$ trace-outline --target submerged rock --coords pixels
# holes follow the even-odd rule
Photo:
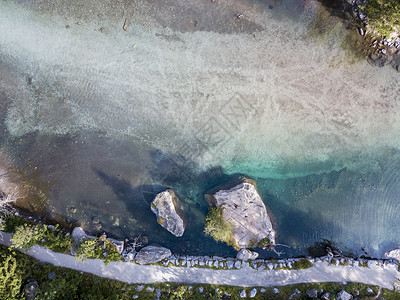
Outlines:
[[[145,264],[149,264],[158,262],[162,260],[171,256],[172,254],[170,250],[164,247],[158,246],[147,246],[143,248],[136,254],[135,258],[135,262],[142,265]]]
[[[256,252],[254,252],[247,249],[241,249],[237,254],[236,258],[240,260],[246,261],[250,260],[254,260],[260,255]]]
[[[254,181],[247,179],[243,179],[243,182],[227,190],[222,189],[212,194],[207,194],[206,199],[211,206],[221,208],[224,221],[231,224],[233,227],[231,239],[233,242],[233,246],[237,249],[244,249],[250,247],[274,246],[276,234],[269,215],[268,215],[266,207],[256,189]]]
[[[156,214],[157,218],[157,222],[163,227],[174,235],[178,237],[182,236],[185,230],[185,226],[183,220],[176,211],[176,204],[178,199],[175,194],[173,190],[169,189],[165,191],[157,194],[155,198],[151,204],[151,210]]]

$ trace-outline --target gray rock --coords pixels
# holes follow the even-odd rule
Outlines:
[[[140,297],[137,295],[133,295],[132,299],[133,298],[134,299],[138,299]]]
[[[110,241],[112,247],[113,246],[119,254],[122,254],[122,252],[124,248],[124,242],[109,238],[108,240]]]
[[[292,294],[290,295],[288,299],[290,300],[291,299],[300,299],[301,297],[301,292],[296,288]]]
[[[39,287],[39,286],[38,282],[35,279],[31,279],[26,285],[24,289],[25,299],[28,300],[32,300],[36,298]]]
[[[139,285],[135,287],[135,291],[140,292],[144,289],[144,285]]]
[[[89,238],[88,237],[88,236],[83,229],[84,228],[79,227],[75,227],[72,232],[71,234],[71,238],[77,243],[81,243],[83,239]]]
[[[255,297],[257,293],[257,289],[255,288],[253,288],[250,292],[250,298],[254,298]]]
[[[226,263],[228,269],[232,269],[234,265],[234,262],[230,260],[229,259]]]
[[[325,292],[327,293],[324,293],[321,297],[322,300],[330,300],[331,298],[331,293],[329,292]]]
[[[151,204],[151,210],[155,213],[157,218],[157,222],[163,227],[174,235],[178,237],[182,236],[184,232],[185,228],[183,220],[176,211],[176,204],[178,200],[173,190],[169,189],[165,191],[157,194],[155,198]]]
[[[142,265],[145,264],[149,264],[161,261],[162,260],[171,256],[172,254],[170,250],[164,247],[158,246],[147,246],[143,248],[136,254],[135,258],[135,262]]]
[[[275,294],[279,294],[280,292],[277,288],[273,288],[273,293]]]
[[[247,249],[242,249],[237,253],[236,258],[244,261],[253,260],[254,260],[260,255],[256,252],[254,252]]]
[[[135,257],[137,252],[133,250],[131,250],[131,251],[123,255],[123,259],[127,262],[133,261]]]
[[[154,291],[155,290],[154,287],[149,286],[146,288],[146,292],[150,293]]]
[[[199,287],[198,291],[199,289],[199,293],[203,293],[204,289],[203,287]]]
[[[385,253],[385,257],[390,258],[397,259],[395,260],[400,260],[400,248],[392,250],[391,250]]]
[[[261,288],[260,291],[262,293],[266,293],[266,289],[265,288]]]
[[[266,207],[257,191],[254,183],[247,179],[244,179],[244,182],[228,190],[221,190],[211,195],[207,193],[206,198],[210,205],[222,208],[223,215],[223,219],[231,224],[233,228],[232,238],[235,242],[237,247],[241,249],[246,249],[251,244],[257,244],[261,241],[265,244],[275,245],[275,231],[273,228],[271,220],[267,212]]]
[[[239,261],[235,261],[234,266],[236,267],[234,268],[240,269],[241,267],[241,262]]]
[[[218,270],[219,264],[218,260],[215,260],[213,264],[214,268],[217,268]]]
[[[247,297],[246,292],[245,290],[242,290],[239,295],[240,298],[246,298]]]
[[[369,287],[365,290],[369,293],[373,293],[373,290]]]
[[[336,294],[336,299],[339,300],[349,300],[353,299],[353,296],[345,291],[343,290],[340,291],[340,292]]]
[[[312,290],[307,290],[306,293],[309,298],[318,298],[318,293],[316,289],[310,289]]]
[[[159,289],[156,289],[156,295],[155,299],[158,300],[160,299],[161,295],[161,289],[157,288]]]

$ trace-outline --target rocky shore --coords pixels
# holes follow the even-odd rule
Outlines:
[[[348,5],[344,5],[344,10],[349,10],[353,16],[352,21],[358,32],[363,38],[363,43],[358,45],[365,50],[363,50],[365,56],[368,60],[371,63],[379,66],[390,65],[400,73],[400,35],[398,31],[399,28],[393,28],[392,32],[389,36],[385,36],[370,25],[370,21],[365,7],[367,3],[367,0],[342,0]]]

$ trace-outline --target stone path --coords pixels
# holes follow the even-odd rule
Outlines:
[[[123,262],[113,262],[108,265],[97,259],[88,260],[83,263],[77,260],[72,256],[53,252],[43,247],[35,245],[31,250],[26,251],[27,254],[43,262],[51,263],[56,266],[61,266],[129,283],[150,283],[161,282],[204,283],[224,285],[230,285],[247,287],[252,286],[280,286],[290,284],[318,282],[337,282],[350,281],[379,286],[393,290],[393,283],[400,275],[394,263],[383,266],[360,267],[346,266],[334,266],[324,262],[315,262],[313,267],[302,270],[255,270],[250,267],[245,267],[239,270],[216,270],[201,268],[173,267],[166,267],[150,265],[146,266]],[[11,233],[2,233],[0,237],[0,243],[7,246],[11,245],[10,241]]]

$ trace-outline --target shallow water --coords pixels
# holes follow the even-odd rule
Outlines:
[[[324,238],[330,239],[358,254],[362,246],[371,254],[380,256],[386,249],[397,245],[400,228],[395,213],[398,206],[400,129],[399,106],[400,78],[393,69],[373,67],[351,50],[359,37],[313,1],[220,1],[177,1],[97,1],[93,2],[57,1],[52,4],[40,1],[0,1],[0,86],[1,148],[12,156],[15,164],[21,166],[31,160],[44,181],[51,181],[49,213],[61,213],[84,224],[88,230],[92,230],[91,218],[98,215],[105,231],[119,237],[147,235],[150,241],[168,246],[180,253],[233,254],[233,250],[204,237],[201,232],[207,208],[203,196],[208,189],[239,174],[255,178],[261,195],[275,217],[279,235],[278,242],[292,247],[285,250],[287,255],[304,253],[307,247]],[[175,238],[159,226],[149,207],[152,196],[165,187],[174,188],[183,205],[188,227],[183,238]],[[72,205],[77,208],[76,214],[68,210]],[[124,21],[129,19],[129,26],[123,30]]]

